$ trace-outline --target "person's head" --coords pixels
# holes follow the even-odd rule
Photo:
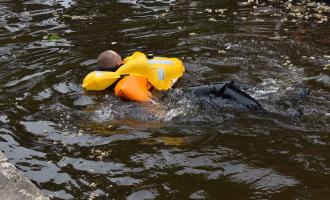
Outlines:
[[[108,50],[103,52],[98,56],[97,61],[98,65],[98,69],[103,70],[111,71],[115,71],[121,64],[123,64],[122,58],[121,58],[119,54],[114,51],[110,50]]]

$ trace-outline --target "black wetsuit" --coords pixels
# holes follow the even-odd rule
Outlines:
[[[233,82],[216,82],[218,83],[213,83],[205,85],[194,86],[189,88],[189,91],[196,96],[203,98],[207,98],[212,101],[216,98],[220,98],[229,99],[236,103],[245,107],[249,109],[261,111],[267,111],[263,109],[260,103],[256,100],[246,93],[239,89],[240,86],[241,85]],[[293,104],[296,106],[290,107],[287,111],[289,117],[293,119],[299,119],[303,115],[303,111],[299,107],[299,103],[303,102],[307,97],[310,93],[310,91],[307,87],[298,92],[296,97],[292,98],[292,101],[298,102],[298,105]]]
[[[244,92],[236,86],[235,86],[234,82],[220,82],[216,83],[213,83],[205,85],[201,85],[188,88],[193,94],[199,97],[207,97],[211,99],[221,97],[219,98],[230,99],[239,104],[251,109],[255,110],[255,109],[259,110],[262,108],[260,103],[251,97],[251,96]]]

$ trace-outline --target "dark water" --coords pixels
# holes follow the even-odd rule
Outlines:
[[[71,0],[27,0],[21,1],[1,0],[0,5],[0,148],[8,157],[12,163],[41,189],[44,194],[55,199],[263,199],[328,199],[330,195],[330,139],[329,135],[330,127],[330,39],[329,8],[319,4],[307,3],[290,5],[275,1],[260,1],[247,5],[243,1],[133,0],[104,1]],[[105,49],[113,49],[126,56],[138,50],[150,54],[178,57],[184,60],[188,73],[177,83],[177,89],[157,95],[160,106],[144,105],[122,101],[110,93],[85,93],[80,85],[84,76],[96,66],[95,57]],[[213,102],[201,101],[185,94],[181,89],[189,86],[223,80],[234,80],[243,83],[247,92],[260,101],[268,113],[260,113],[244,110],[227,102]],[[309,89],[311,93],[305,99],[300,96]],[[296,119],[298,109],[304,114]]]

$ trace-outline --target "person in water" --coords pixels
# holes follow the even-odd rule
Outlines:
[[[124,63],[120,55],[116,52],[112,50],[106,50],[99,55],[97,59],[98,66],[97,69],[99,71],[115,71]]]
[[[234,82],[221,82],[217,83],[213,83],[206,85],[202,85],[190,87],[187,90],[193,94],[198,97],[206,97],[211,99],[218,98],[223,98],[233,100],[234,102],[239,104],[250,109],[261,109],[260,103],[258,102],[249,95],[238,88]],[[156,88],[156,84],[152,84],[153,79],[149,79],[142,76],[127,75],[122,77],[116,83],[115,90],[115,94],[120,97],[135,101],[145,101],[152,100],[152,95],[149,91],[153,88]],[[123,61],[120,55],[116,51],[108,50],[103,52],[98,56],[97,60],[98,66],[96,70],[99,71],[108,71],[113,72],[118,71],[120,67],[125,65],[126,59]],[[170,59],[164,60],[159,59],[155,58],[155,59],[148,60],[148,64],[157,64],[161,66],[168,64],[172,61]],[[156,76],[160,77],[164,79],[164,74],[161,74],[162,70],[157,70]],[[182,62],[180,61],[182,67],[181,72],[184,73],[184,68]],[[176,79],[171,79],[174,80],[169,87],[170,88],[175,83]],[[138,96],[137,93],[146,94]],[[132,60],[129,56],[127,60]],[[175,78],[182,76],[181,74]],[[141,90],[142,87],[145,90]]]

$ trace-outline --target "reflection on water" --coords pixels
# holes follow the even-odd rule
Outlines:
[[[329,40],[329,6],[311,1],[277,3],[280,1],[185,1],[166,0],[148,1],[137,0],[101,1],[72,0],[68,1],[30,0],[0,2],[0,132],[1,149],[8,157],[10,161],[49,196],[56,199],[103,199],[107,198],[124,199],[153,199],[157,198],[182,199],[273,199],[308,198],[323,199],[328,196],[329,175],[330,171],[328,150],[330,123],[329,67],[330,63]],[[135,51],[182,58],[188,71],[172,91],[155,93],[157,104],[139,104],[120,100],[109,91],[100,93],[84,92],[80,85],[84,75],[96,67],[95,57],[105,49],[113,49],[126,56]],[[240,83],[245,91],[260,101],[266,112],[257,113],[237,107],[229,101],[212,101],[197,99],[184,91],[189,86],[232,79]]]

